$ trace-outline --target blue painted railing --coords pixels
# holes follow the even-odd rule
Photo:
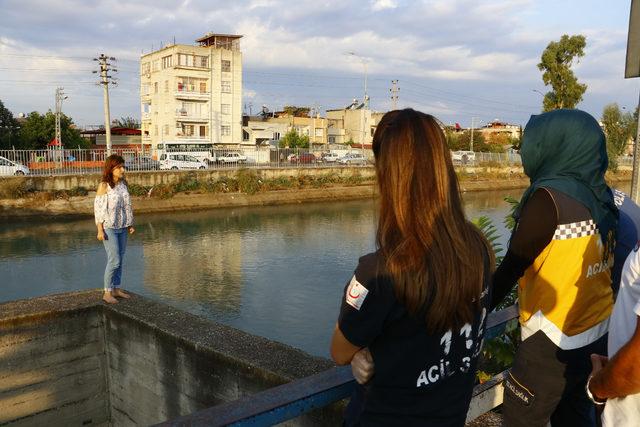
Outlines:
[[[172,420],[159,424],[159,426],[240,426],[271,425],[280,423],[341,400],[350,396],[355,383],[349,366],[333,368],[315,375],[294,381],[230,402],[209,408]],[[518,308],[514,305],[498,312],[489,314],[485,334],[486,339],[494,338],[503,332],[508,322],[518,317]],[[476,386],[473,396],[479,398],[489,390],[502,382],[506,373],[501,373],[488,382]]]

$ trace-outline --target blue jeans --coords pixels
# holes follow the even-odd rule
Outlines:
[[[112,291],[120,286],[122,273],[122,265],[127,243],[128,233],[128,228],[122,228],[114,229],[108,228],[104,228],[105,239],[103,242],[107,255],[107,263],[104,275],[104,291]]]

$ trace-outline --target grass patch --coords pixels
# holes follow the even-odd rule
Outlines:
[[[32,183],[28,178],[24,177],[19,177],[13,178],[0,179],[0,198],[11,199],[16,199],[23,198],[34,192],[35,190]]]

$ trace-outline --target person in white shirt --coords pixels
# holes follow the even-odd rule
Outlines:
[[[605,407],[602,413],[602,425],[606,427],[614,426],[619,427],[640,426],[640,252],[637,245],[627,258],[623,268],[619,291],[610,321],[610,326],[608,340],[608,348],[609,358],[595,354],[591,356],[593,368],[592,374],[587,383],[587,394],[599,408]]]
[[[128,294],[120,288],[122,273],[122,265],[127,243],[127,236],[135,232],[133,225],[133,216],[131,202],[126,181],[124,177],[125,173],[124,159],[118,155],[112,155],[106,158],[102,179],[98,187],[94,204],[95,221],[97,229],[97,239],[103,242],[107,255],[107,263],[104,275],[104,291],[103,300],[111,304],[119,302],[114,297],[129,298]]]

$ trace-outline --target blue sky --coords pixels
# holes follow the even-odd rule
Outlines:
[[[573,68],[579,79],[590,87],[579,107],[599,118],[604,105],[613,101],[631,110],[637,102],[640,83],[623,78],[630,1],[442,0],[426,1],[390,0],[343,0],[307,1],[255,0],[234,2],[195,0],[84,1],[78,0],[0,0],[0,99],[14,113],[53,109],[55,86],[64,86],[69,97],[62,107],[80,125],[100,124],[102,117],[102,93],[91,70],[96,68],[92,58],[103,52],[118,59],[120,85],[111,92],[112,117],[139,116],[139,55],[170,41],[189,44],[208,31],[241,34],[244,66],[244,104],[255,113],[264,105],[277,109],[287,104],[314,106],[322,110],[344,106],[363,95],[363,64],[346,52],[355,52],[366,60],[368,71],[368,90],[373,108],[383,112],[390,108],[389,90],[392,78],[400,81],[399,106],[416,108],[440,117],[444,121],[469,125],[472,117],[484,122],[496,119],[522,124],[540,110],[541,95],[532,90],[545,91],[537,65],[545,45],[565,34],[584,34],[587,38],[586,56]]]

